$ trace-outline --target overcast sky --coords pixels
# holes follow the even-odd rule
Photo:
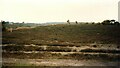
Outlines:
[[[69,19],[71,21],[89,22],[100,22],[106,19],[113,19],[117,20],[118,18],[118,1],[120,1],[120,0],[0,0],[0,18],[1,20],[17,22],[34,22],[38,23],[45,22],[65,22]]]

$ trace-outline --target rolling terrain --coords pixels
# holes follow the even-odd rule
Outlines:
[[[9,65],[22,66],[30,66],[28,65],[37,66],[118,66],[120,63],[120,26],[114,25],[108,25],[88,24],[71,24],[73,25],[65,24],[60,24],[56,25],[38,26],[37,27],[29,29],[14,30],[13,32],[5,32],[5,30],[2,34],[2,47],[3,65],[5,66]],[[19,62],[19,61],[23,61],[24,63]],[[27,61],[31,62],[32,63],[27,63]],[[67,63],[65,64],[61,63],[63,62]]]

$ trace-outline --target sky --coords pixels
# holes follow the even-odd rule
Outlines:
[[[75,21],[84,22],[100,22],[107,19],[113,19],[118,20],[118,3],[120,0],[0,0],[0,19],[3,20],[13,22],[23,22],[23,21],[27,23],[27,22],[36,23],[53,22],[66,22],[68,19],[73,22]]]

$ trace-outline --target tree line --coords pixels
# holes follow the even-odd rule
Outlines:
[[[120,23],[118,21],[114,20],[104,20],[103,22],[99,22],[99,23],[92,22],[92,24],[96,24],[109,25],[120,25]],[[67,23],[70,24],[71,24],[70,20],[67,20]],[[79,24],[77,23],[79,22],[75,21],[76,24]],[[88,24],[90,23],[86,23],[84,24]]]

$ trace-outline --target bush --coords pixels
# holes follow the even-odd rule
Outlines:
[[[109,20],[105,20],[101,23],[104,25],[110,25],[111,23],[111,21]]]
[[[118,22],[114,22],[114,25],[119,25],[120,23]]]

